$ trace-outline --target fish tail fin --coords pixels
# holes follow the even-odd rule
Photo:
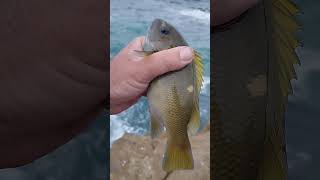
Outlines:
[[[176,144],[169,141],[168,142],[165,153],[162,166],[163,170],[168,172],[181,169],[193,169],[193,159],[190,142],[189,141],[187,137],[186,143],[182,144]]]
[[[284,166],[283,168],[283,164],[280,159],[279,156],[281,156],[281,152],[279,152],[275,151],[274,146],[270,140],[267,140],[265,146],[264,151],[263,158],[259,167],[259,171],[258,180],[271,180],[269,179],[276,180],[286,180],[287,178],[286,170]]]

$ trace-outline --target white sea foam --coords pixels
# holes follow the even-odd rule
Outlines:
[[[120,118],[120,116],[116,115],[110,115],[110,147],[111,147],[114,141],[120,138],[127,132],[127,133],[131,133],[134,132],[134,128],[129,126],[126,122],[126,121]]]
[[[112,146],[113,142],[121,137],[122,137],[125,132],[124,128],[122,126],[123,123],[122,122],[117,115],[111,115],[110,118],[110,147]]]
[[[199,92],[203,95],[210,96],[210,77],[208,77],[204,76],[203,79],[203,85],[201,89],[201,92]]]
[[[198,19],[202,20],[207,23],[210,23],[210,13],[208,12],[202,11],[198,9],[186,9],[184,10],[180,10],[179,12],[181,15],[188,16]]]

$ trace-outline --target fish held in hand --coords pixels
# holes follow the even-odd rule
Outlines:
[[[163,170],[168,171],[172,171],[182,169],[193,169],[193,157],[190,142],[188,137],[188,133],[195,134],[198,130],[200,125],[199,102],[199,97],[202,81],[203,68],[200,54],[195,51],[195,56],[194,61],[180,70],[168,72],[154,79],[150,84],[147,94],[151,119],[150,124],[152,138],[157,137],[165,128],[167,135],[167,144],[162,165]],[[171,25],[165,21],[160,19],[155,19],[152,23],[148,30],[142,53],[146,55],[159,51],[180,46],[188,46],[188,45],[180,33]]]

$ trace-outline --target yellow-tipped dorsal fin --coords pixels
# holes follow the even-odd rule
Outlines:
[[[266,129],[264,153],[259,169],[259,173],[258,180],[268,180],[272,179],[277,180],[287,180],[287,170],[288,170],[286,158],[284,131],[283,119],[287,104],[288,95],[292,93],[291,80],[296,77],[294,66],[294,64],[301,64],[295,50],[300,44],[295,34],[299,30],[301,26],[295,17],[299,11],[296,5],[290,0],[263,0],[265,23],[266,21],[266,34],[268,41],[268,61],[269,65],[268,70],[268,91],[269,93],[268,100]]]
[[[200,119],[199,102],[199,98],[202,85],[203,81],[203,70],[204,72],[201,55],[197,52],[195,50],[195,57],[193,63],[193,68],[195,76],[194,79],[195,90],[194,93],[194,104],[190,120],[188,125],[188,129],[189,133],[193,135],[197,133],[200,127]]]

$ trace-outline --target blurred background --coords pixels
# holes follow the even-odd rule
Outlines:
[[[30,164],[18,168],[6,169],[0,169],[0,180],[107,180],[109,176],[107,169],[107,155],[109,146],[108,131],[106,111],[92,123],[90,127],[81,134],[70,141],[66,144],[60,147],[53,152],[37,160]]]
[[[286,135],[288,156],[289,174],[289,180],[315,180],[319,179],[320,161],[320,140],[319,142],[320,134],[320,35],[318,34],[320,31],[320,14],[319,10],[320,6],[320,1],[312,0],[294,0],[303,12],[298,18],[303,25],[303,30],[298,33],[299,37],[303,41],[304,47],[297,49],[297,51],[301,59],[301,66],[296,68],[298,79],[293,81],[294,95],[289,97],[289,104],[286,119]]]
[[[160,18],[172,24],[182,35],[191,47],[201,53],[203,59],[205,71],[204,76],[204,84],[201,92],[200,101],[201,117],[202,127],[207,122],[209,115],[210,93],[209,89],[210,77],[210,59],[210,1],[208,0],[143,0],[139,1],[121,0],[110,0],[111,9],[110,16],[110,60],[115,55],[131,41],[137,36],[146,35],[147,29],[148,27],[155,18]],[[149,133],[149,114],[147,101],[145,97],[142,97],[138,103],[127,110],[119,114],[110,116],[111,117],[110,126],[110,147],[113,142],[122,136],[125,132],[142,135]]]

